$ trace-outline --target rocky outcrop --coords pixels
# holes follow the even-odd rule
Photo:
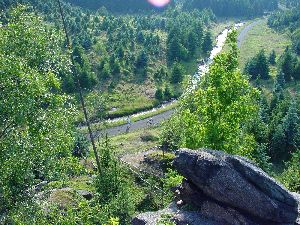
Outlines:
[[[223,152],[203,149],[195,151],[186,149],[182,149],[177,152],[174,162],[175,167],[185,178],[180,186],[175,191],[178,209],[174,204],[164,210],[157,212],[145,213],[138,216],[133,220],[133,225],[154,225],[158,223],[164,214],[169,214],[170,220],[177,225],[280,225],[300,225],[300,195],[289,191],[259,168],[252,162],[245,158],[237,156],[229,155]],[[191,205],[194,211],[187,211],[181,206]]]
[[[296,194],[291,193],[260,169],[252,162],[242,157],[229,155],[219,151],[205,150],[192,151],[192,150],[183,149],[178,152],[174,162],[176,169],[186,178],[177,191],[178,197],[185,203],[191,204],[196,207],[201,215],[219,222],[224,225],[290,225],[299,224],[299,206],[300,202]]]

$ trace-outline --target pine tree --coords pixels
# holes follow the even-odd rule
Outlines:
[[[269,79],[269,64],[264,50],[261,50],[256,57],[257,57],[257,72],[261,77],[261,78],[265,80]]]
[[[295,59],[292,54],[290,49],[288,48],[287,48],[281,58],[281,66],[280,64],[281,70],[284,74],[286,82],[290,82],[294,74],[295,66]]]
[[[270,106],[271,109],[274,109],[278,103],[284,99],[284,93],[285,81],[284,74],[281,72],[280,71],[276,77],[274,84],[272,95],[273,95],[272,98]]]
[[[101,73],[101,77],[105,80],[109,79],[110,77],[111,79],[111,74],[112,74],[110,66],[111,65],[107,62],[105,62]]]
[[[164,98],[162,90],[159,88],[158,88],[155,93],[155,98],[160,101],[163,100],[163,96]]]
[[[139,31],[137,35],[137,39],[138,43],[142,44],[145,40],[144,36],[142,31]]]
[[[269,63],[265,54],[265,50],[261,50],[257,55],[248,61],[245,67],[245,73],[250,75],[251,77],[251,79],[255,79],[259,78],[264,79],[269,79]]]
[[[154,78],[156,82],[160,83],[165,79],[166,79],[168,75],[165,68],[163,67],[156,71],[155,75],[154,73]]]
[[[73,57],[76,69],[76,71],[78,74],[81,87],[89,89],[96,85],[97,81],[96,77],[94,73],[91,68],[91,66],[88,61],[87,57],[84,52],[84,50],[81,46],[77,45],[78,46],[75,46],[73,51],[72,56]]]
[[[272,134],[272,136],[270,146],[270,155],[272,159],[272,161],[274,161],[278,162],[282,160],[284,154],[285,156],[286,154],[286,150],[287,146],[286,141],[286,137],[284,129],[281,123],[280,122]]]
[[[295,80],[300,80],[300,61],[299,61],[296,66],[294,72],[293,76]]]
[[[175,63],[173,66],[171,77],[171,82],[174,84],[180,83],[183,80],[184,72],[183,66],[179,63]]]
[[[141,51],[141,52],[137,58],[136,64],[137,68],[144,69],[147,67],[148,63],[148,56],[145,51]]]
[[[165,88],[164,92],[164,96],[165,100],[169,100],[172,96],[172,94],[169,86],[167,85]]]
[[[197,38],[195,33],[194,32],[190,32],[188,36],[187,44],[187,48],[189,52],[190,57],[194,56],[196,52],[197,48]]]
[[[170,43],[169,43],[167,51],[168,59],[170,62],[179,61],[186,59],[188,54],[187,55],[187,50],[185,48],[181,43],[178,37],[173,37],[175,38],[171,39]]]
[[[297,105],[295,99],[292,99],[287,115],[284,117],[283,122],[283,127],[286,137],[286,141],[290,151],[293,151],[299,147],[298,144],[299,134],[300,134],[298,129],[299,127],[299,116],[297,110]]]
[[[275,50],[272,50],[272,51],[269,56],[269,62],[271,65],[275,65],[276,63],[276,54]]]
[[[203,52],[207,54],[213,49],[213,45],[212,34],[209,32],[207,32],[204,37],[202,48]]]

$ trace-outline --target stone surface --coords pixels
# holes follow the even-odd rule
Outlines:
[[[156,225],[159,221],[163,215],[173,215],[176,213],[177,209],[176,205],[175,204],[171,204],[168,208],[155,212],[149,212],[141,214],[135,217],[132,221],[132,225]]]
[[[226,224],[247,225],[293,225],[299,223],[299,199],[270,177],[252,162],[242,157],[229,155],[219,151],[205,150],[192,151],[192,150],[183,149],[178,151],[174,164],[176,168],[186,179],[179,189],[181,199],[186,203],[189,203],[197,207],[202,215],[220,222],[224,225]]]
[[[158,223],[163,221],[162,218],[167,215],[167,216],[172,217],[169,219],[177,225],[224,225],[219,223],[212,220],[206,218],[199,213],[200,212],[194,211],[180,210],[177,208],[175,203],[172,203],[169,207],[163,210],[155,212],[149,212],[141,214],[136,217],[132,220],[132,225],[157,225]]]
[[[296,221],[296,224],[299,225],[300,225],[300,204],[298,204],[298,217]],[[300,203],[300,194],[296,193],[292,193],[295,198],[295,200],[296,198],[299,203]]]
[[[85,199],[90,200],[93,198],[93,193],[89,191],[85,190],[76,190],[78,194],[85,198]]]

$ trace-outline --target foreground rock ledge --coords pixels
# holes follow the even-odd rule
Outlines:
[[[229,155],[222,152],[203,149],[195,151],[185,149],[181,149],[177,153],[174,163],[175,168],[186,178],[176,192],[178,196],[176,196],[186,204],[194,205],[199,216],[215,221],[223,225],[300,225],[299,209],[300,205],[300,198],[298,194],[290,192],[260,169],[252,162],[242,157]],[[191,222],[187,223],[183,220],[176,223],[179,224],[200,224]],[[151,224],[146,221],[142,224]]]

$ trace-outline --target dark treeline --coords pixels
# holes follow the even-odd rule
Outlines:
[[[300,4],[300,0],[284,0],[283,3],[288,7],[292,7],[299,6]]]
[[[221,16],[240,16],[244,17],[246,16],[251,17],[261,15],[266,11],[271,11],[277,9],[278,5],[278,0],[222,0],[192,0],[190,1],[186,1],[185,6],[186,9],[199,8],[211,8],[216,15]]]
[[[279,11],[271,15],[268,21],[268,25],[273,28],[279,29],[283,29],[288,27],[291,31],[297,29],[295,28],[299,28],[300,22],[300,7],[298,7],[290,10],[284,11]]]
[[[109,0],[111,1],[103,0],[92,0],[88,1],[84,0],[66,0],[69,2],[76,5],[86,8],[94,10],[96,10],[102,7],[105,7],[108,11],[121,13],[128,12],[138,12],[146,10],[154,10],[155,8],[146,0]]]
[[[293,43],[293,47],[297,54],[300,54],[300,6],[297,7],[286,11],[280,11],[273,14],[269,17],[268,24],[271,28],[282,31],[282,30],[287,29],[291,34],[292,41]]]

